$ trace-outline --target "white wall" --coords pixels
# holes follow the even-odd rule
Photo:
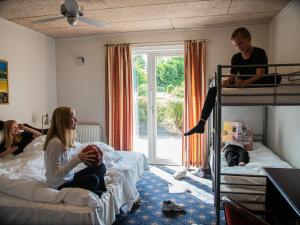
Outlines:
[[[56,86],[55,43],[54,39],[16,24],[4,19],[0,18],[0,28],[1,32],[0,39],[0,58],[8,61],[9,97],[9,105],[0,105],[0,119],[5,120],[10,119],[14,119],[20,122],[29,123],[36,126],[41,127],[41,118],[42,114],[48,113],[52,112],[57,103]],[[33,121],[33,116],[34,114],[37,120]]]
[[[273,21],[269,25],[269,48],[270,58],[272,63],[300,63],[300,46],[299,42],[300,38],[300,0],[294,0],[287,5]],[[290,107],[270,107],[269,110],[268,145],[281,157],[286,160],[296,168],[300,168],[300,153],[299,155],[300,147],[300,106],[292,106]]]
[[[237,27],[230,27],[226,28],[220,28],[196,30],[149,32],[132,33],[89,37],[82,38],[64,39],[56,40],[56,55],[57,73],[58,105],[70,105],[74,107],[77,113],[79,120],[83,122],[89,122],[100,123],[104,129],[105,125],[105,110],[104,106],[105,102],[105,44],[118,43],[138,43],[168,41],[181,41],[185,40],[206,38],[211,40],[207,45],[207,73],[210,78],[216,70],[216,64],[230,64],[231,57],[236,51],[232,46],[230,40],[231,33]],[[257,26],[247,26],[253,35],[253,44],[268,50],[268,25],[259,25]],[[84,56],[87,62],[81,66],[75,64],[75,56]],[[103,139],[106,138],[104,133]]]

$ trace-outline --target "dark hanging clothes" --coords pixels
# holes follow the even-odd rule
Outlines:
[[[239,146],[235,145],[226,145],[224,149],[225,157],[229,167],[237,165],[239,165],[240,162],[244,162],[245,164],[249,163],[249,155],[247,150]]]

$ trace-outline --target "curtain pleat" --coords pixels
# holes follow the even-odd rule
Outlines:
[[[110,45],[106,46],[106,131],[108,143],[116,149],[131,151],[133,146],[133,93],[132,74],[131,51],[130,44],[121,44],[119,45]]]
[[[206,69],[205,46],[204,42],[197,41],[191,40],[193,41],[185,41],[184,52],[184,62],[185,70],[184,74],[185,78],[184,110],[183,117],[183,132],[187,131],[194,127],[200,119],[201,115],[202,108],[205,100],[206,94]],[[206,143],[204,134],[195,134],[190,136],[184,137],[182,142],[183,146],[183,164],[187,167],[191,166],[204,168],[206,164]]]

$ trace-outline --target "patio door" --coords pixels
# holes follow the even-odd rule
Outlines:
[[[147,156],[150,163],[157,164],[180,165],[182,162],[182,122],[183,104],[184,90],[184,72],[183,45],[159,46],[144,48],[133,48],[133,56],[134,96],[135,108],[134,119],[134,151],[142,152]]]

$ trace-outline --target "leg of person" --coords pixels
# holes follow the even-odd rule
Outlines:
[[[228,153],[226,155],[226,160],[228,164],[229,168],[230,167],[237,165],[238,157],[234,151],[228,151]]]
[[[100,198],[102,194],[102,191],[97,189],[100,183],[100,180],[97,174],[92,173],[93,170],[95,170],[91,167],[87,167],[87,168],[81,170],[76,173],[75,174],[73,180],[69,182],[64,183],[63,185],[59,186],[58,190],[69,187],[76,187],[86,189],[91,191],[98,195],[99,197]]]
[[[61,188],[76,187],[86,189],[92,191],[96,190],[99,184],[99,180],[97,176],[93,174],[84,174],[82,175],[74,177],[73,180],[65,183],[58,187],[58,190],[63,189]]]
[[[224,150],[224,154],[229,167],[233,166],[238,165],[239,161],[239,154],[238,150],[239,152],[238,146],[232,145],[227,145],[225,149]]]
[[[205,129],[204,130],[206,121],[209,117],[213,108],[214,108],[215,103],[216,99],[217,89],[216,87],[211,87],[208,92],[202,111],[201,115],[201,119],[199,121],[196,126],[189,131],[183,134],[186,136],[193,135],[191,134],[198,133],[204,133]]]
[[[105,164],[101,163],[103,164],[101,164],[95,168],[95,171],[99,179],[99,184],[97,188],[99,190],[103,192],[107,191],[105,183],[104,177],[106,173],[106,169]]]
[[[91,166],[84,169],[80,171],[78,171],[75,175],[75,179],[76,177],[76,176],[80,176],[88,174],[93,174],[98,177],[99,181],[99,183],[96,189],[101,191],[103,192],[107,191],[105,184],[104,178],[106,171],[106,169],[105,164],[102,163],[98,166]]]
[[[248,151],[242,148],[241,149],[239,153],[239,165],[242,166],[247,165],[245,164],[249,163],[249,156]]]

